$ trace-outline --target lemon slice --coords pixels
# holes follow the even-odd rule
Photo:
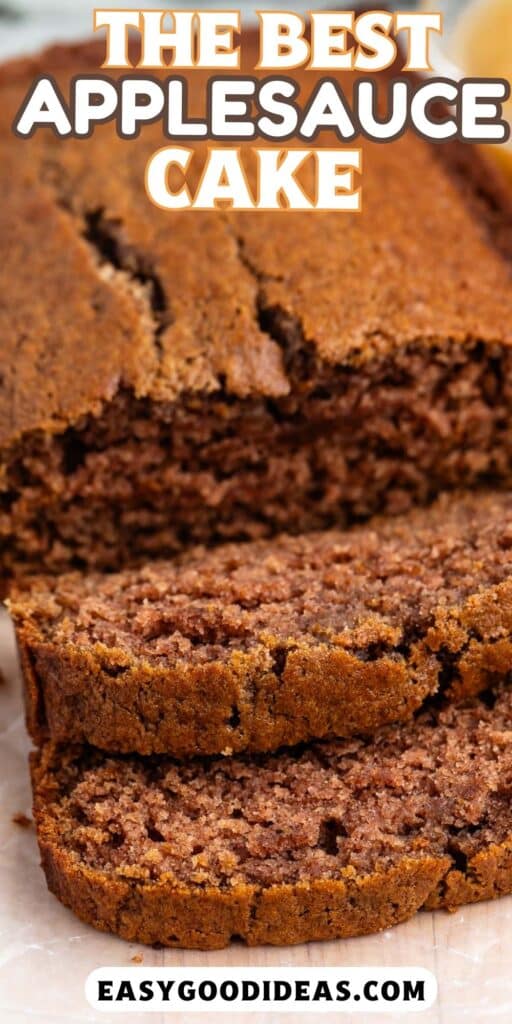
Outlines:
[[[502,77],[512,81],[512,0],[472,0],[466,7],[456,22],[451,39],[453,58],[466,74],[476,77]]]
[[[449,57],[466,77],[503,78],[512,83],[512,0],[470,0],[455,22],[446,42]],[[504,170],[512,176],[512,142],[506,144],[486,146],[486,151],[496,157]],[[503,107],[504,115],[512,122],[512,97]]]

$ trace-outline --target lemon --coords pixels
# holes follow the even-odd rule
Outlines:
[[[448,32],[446,42],[449,57],[461,70],[466,77],[503,78],[512,83],[512,0],[468,0],[467,4]],[[495,145],[484,147],[488,152],[497,158],[503,169],[512,176],[512,142],[499,146]],[[512,98],[503,105],[504,115],[512,122]]]
[[[471,0],[455,23],[452,38],[452,47],[453,59],[464,71],[466,75],[477,77],[502,77],[512,81],[512,0]]]

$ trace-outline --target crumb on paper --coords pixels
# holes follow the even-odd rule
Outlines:
[[[141,964],[144,962],[142,953],[138,953],[131,957],[131,962],[135,964]]]
[[[32,824],[32,819],[22,812],[18,812],[12,816],[12,822],[20,827],[25,828],[29,828]]]

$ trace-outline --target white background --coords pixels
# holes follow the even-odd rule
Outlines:
[[[92,27],[92,10],[95,6],[115,8],[144,7],[143,3],[133,0],[49,0],[0,0],[0,57],[22,53],[58,39],[72,40],[91,33]],[[316,3],[312,0],[292,0],[288,3],[277,0],[264,0],[260,3],[241,0],[214,0],[204,3],[182,0],[173,4],[170,0],[151,0],[145,6],[156,8],[196,8],[206,7],[244,9],[248,14],[258,9],[287,8],[294,10],[335,7],[353,9],[361,0],[328,0],[324,3]],[[411,9],[417,0],[395,0],[393,7],[405,6]],[[18,19],[8,16],[9,11],[20,15]],[[452,4],[456,5],[463,0],[448,0]],[[6,15],[2,17],[2,8],[6,9]]]
[[[20,54],[32,50],[57,39],[68,40],[77,39],[92,33],[92,10],[95,6],[109,8],[121,7],[125,8],[145,6],[135,0],[54,0],[0,0],[0,59],[7,56]],[[210,6],[222,8],[222,2],[191,3],[186,0],[181,0],[173,5],[178,9],[189,7],[197,8]],[[226,1],[225,6],[237,9],[244,8],[248,11],[254,10],[257,5],[230,0]],[[173,3],[162,0],[152,0],[145,5],[154,8],[172,8]],[[308,5],[300,0],[294,0],[290,7],[297,10]],[[262,8],[280,7],[279,3],[266,0],[261,4]],[[13,12],[12,18],[8,13],[2,18],[2,7]],[[345,6],[343,2],[337,6]]]

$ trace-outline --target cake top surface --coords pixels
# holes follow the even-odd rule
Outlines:
[[[57,139],[51,131],[40,130],[29,140],[18,140],[11,132],[11,123],[36,73],[52,73],[66,96],[70,76],[99,69],[102,58],[101,44],[54,48],[36,59],[14,62],[0,70],[0,145],[3,200],[0,215],[0,333],[2,357],[0,388],[0,445],[5,448],[31,430],[58,431],[92,413],[124,387],[164,403],[183,395],[220,391],[237,397],[280,397],[290,392],[289,347],[298,343],[323,365],[356,365],[417,344],[469,343],[510,344],[512,337],[511,265],[503,244],[509,216],[469,150],[430,146],[409,133],[389,145],[364,143],[363,213],[165,212],[151,205],[142,185],[147,158],[163,145],[160,125],[147,125],[136,142],[119,140],[112,126],[100,126],[89,140]],[[195,71],[189,86],[193,114],[199,111],[208,72]],[[305,96],[316,80],[313,72],[296,72]],[[198,147],[192,173],[200,174],[203,155]],[[454,167],[459,159],[468,164],[464,173]]]
[[[70,573],[55,580],[41,578],[15,592],[10,603],[15,620],[38,639],[69,650],[96,651],[111,665],[165,666],[184,671],[184,667],[229,662],[236,672],[240,655],[249,655],[271,669],[275,656],[304,645],[321,648],[328,645],[354,652],[363,660],[403,651],[435,628],[438,643],[449,643],[457,624],[450,611],[460,613],[469,599],[473,628],[478,621],[485,630],[485,608],[478,610],[478,593],[509,580],[512,564],[512,497],[505,493],[456,498],[443,496],[432,509],[418,510],[405,517],[383,518],[363,527],[238,545],[230,544],[211,550],[193,549],[173,562],[151,562],[145,567],[107,575]]]

